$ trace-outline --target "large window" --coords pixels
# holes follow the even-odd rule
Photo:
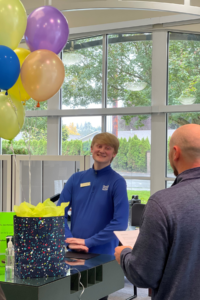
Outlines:
[[[31,118],[25,118],[25,122],[20,133],[12,141],[2,140],[2,154],[12,154],[35,155],[46,155],[47,153],[47,117],[35,117]]]
[[[108,78],[107,85],[108,89],[107,96],[107,107],[118,107],[141,106],[151,106],[151,85],[152,63],[152,34],[116,34],[108,36]]]
[[[31,98],[32,99],[30,99],[24,103],[25,107],[26,112],[27,111],[40,110],[47,110],[47,105],[48,105],[47,101],[40,102],[40,107],[38,107],[40,108],[36,107],[37,103],[36,101]]]
[[[71,108],[75,109],[82,108],[84,109],[89,108],[98,108],[102,107],[102,54],[103,56],[102,47],[102,36],[98,36],[100,37],[96,37],[72,41],[69,41],[64,49],[63,54],[63,61],[65,68],[65,81],[62,87],[62,108],[65,109]]]
[[[139,176],[143,177],[150,176],[150,169],[151,131],[151,119],[150,115],[141,115],[135,116],[127,115],[125,116],[107,116],[107,131],[115,135],[119,138],[120,145],[118,153],[112,164],[113,168],[123,176]]]
[[[198,112],[186,112],[188,113],[183,112],[181,113],[172,113],[168,114],[168,132],[167,130],[168,136],[168,145],[167,149],[168,149],[167,153],[169,153],[169,144],[170,138],[175,130],[181,126],[184,125],[193,123],[194,124],[200,124],[200,113]],[[170,165],[168,157],[167,158],[167,176],[170,177],[175,177],[173,173],[173,171]]]
[[[200,59],[200,34],[168,32],[160,30],[152,33],[124,32],[118,31],[104,33],[100,32],[93,37],[91,33],[77,35],[68,41],[61,56],[65,67],[65,80],[60,93],[56,94],[51,100],[40,103],[41,107],[36,109],[36,102],[31,99],[26,103],[26,121],[20,134],[11,142],[2,139],[2,154],[83,155],[90,155],[90,147],[93,137],[100,132],[111,132],[119,138],[120,146],[118,154],[112,162],[113,169],[120,173],[126,180],[129,200],[133,195],[137,195],[145,204],[151,194],[172,184],[175,177],[168,161],[168,148],[170,137],[177,128],[185,124],[191,123],[200,124]],[[92,164],[92,160],[86,159],[87,167]],[[151,102],[151,93],[153,97]]]
[[[200,35],[195,34],[175,33],[169,33],[169,62],[168,67],[169,71],[168,74],[169,78],[168,93],[168,105],[185,105],[194,104],[200,103],[200,62],[199,58],[200,54]]]
[[[142,204],[146,204],[150,196],[150,180],[126,179],[127,189],[128,199],[131,200],[133,196],[138,196],[138,199],[140,199]]]
[[[96,134],[101,133],[101,118],[100,116],[98,117],[76,117],[62,118],[62,155],[90,155],[90,150],[91,142],[93,138]]]

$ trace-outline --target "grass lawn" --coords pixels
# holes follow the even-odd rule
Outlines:
[[[128,198],[130,200],[132,199],[132,195],[138,195],[138,197],[141,201],[142,204],[146,204],[150,196],[150,191],[139,191],[131,190],[127,190]]]

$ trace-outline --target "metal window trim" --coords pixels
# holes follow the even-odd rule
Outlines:
[[[9,155],[3,154],[5,155],[0,155],[0,160],[2,161],[6,161],[7,163],[7,176],[6,180],[7,184],[7,194],[6,211],[9,212],[10,212],[12,207],[11,199],[12,183],[12,177],[13,179],[12,175],[13,175],[11,171],[11,155]],[[2,204],[3,206],[3,203]]]
[[[121,176],[125,179],[138,180],[144,180],[149,181],[147,180],[151,181],[151,175],[150,177],[146,176]]]

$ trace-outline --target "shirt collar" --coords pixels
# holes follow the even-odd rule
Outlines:
[[[195,167],[197,168],[194,168],[186,170],[178,175],[172,185],[173,186],[183,181],[194,179],[200,178],[200,167]]]
[[[95,170],[94,168],[94,164],[92,167],[92,168],[95,174],[98,175],[96,174],[100,175],[101,174],[110,172],[112,169],[110,165],[108,165],[108,166],[104,168],[99,170]]]

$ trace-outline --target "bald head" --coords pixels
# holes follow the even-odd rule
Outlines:
[[[188,162],[194,163],[195,162],[200,161],[200,125],[192,124],[188,124],[182,126],[175,131],[172,136],[170,140],[170,149],[175,146],[177,146],[180,148],[183,158]]]

